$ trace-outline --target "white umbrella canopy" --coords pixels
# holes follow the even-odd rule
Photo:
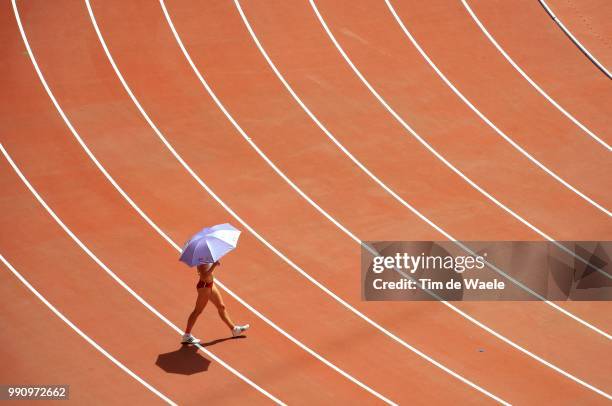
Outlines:
[[[229,252],[236,248],[241,231],[227,223],[205,228],[197,233],[185,244],[179,260],[191,267],[205,263],[213,263],[218,260]]]

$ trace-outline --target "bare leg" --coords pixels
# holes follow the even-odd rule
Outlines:
[[[203,288],[198,289],[198,295],[195,307],[191,314],[189,315],[185,332],[186,334],[190,334],[193,327],[198,317],[201,313],[205,307],[211,295],[211,288],[201,287]]]
[[[211,302],[215,305],[218,311],[220,317],[227,326],[231,329],[233,329],[235,325],[228,314],[224,303],[221,294],[216,285],[213,285],[212,290],[210,297]]]

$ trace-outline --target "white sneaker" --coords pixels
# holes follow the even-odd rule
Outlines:
[[[202,341],[189,334],[184,334],[182,337],[181,343],[184,344],[198,344]]]
[[[232,333],[233,337],[237,337],[243,335],[244,332],[250,328],[250,326],[251,325],[247,324],[242,326],[237,325],[232,329]]]

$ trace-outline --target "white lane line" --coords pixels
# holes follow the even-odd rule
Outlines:
[[[115,188],[152,228],[174,248],[181,253],[181,247],[177,244],[152,221],[135,203],[123,190],[94,156],[72,125],[58,103],[47,84],[40,70],[25,36],[25,31],[22,31],[24,40],[32,61],[35,67],[40,79],[57,110],[75,138],[96,166],[104,175],[107,179]],[[250,305],[221,282],[218,278],[217,282],[222,289],[278,332],[312,356],[344,377],[385,402],[389,404],[396,404],[370,388],[323,357],[283,330],[260,312]],[[254,387],[274,401],[279,404],[283,404],[281,401],[255,384],[244,376],[240,375],[245,380]],[[208,354],[210,352],[199,345],[196,345]],[[219,360],[226,368],[230,369],[231,367]],[[231,371],[238,374],[232,367]],[[176,326],[172,325],[176,330]]]
[[[313,0],[309,0],[310,3],[321,24],[339,52],[354,72],[375,97],[400,124],[424,146],[448,167],[452,170],[474,188],[523,223],[542,235],[543,233],[500,202],[469,178],[442,156],[413,129],[406,122],[382,97],[372,86],[354,64],[340,45],[325,22]],[[488,124],[506,141],[533,163],[567,188],[598,209],[609,216],[612,216],[612,213],[589,197],[571,185],[532,156],[513,140],[500,130],[481,113],[470,104],[468,104],[476,114]],[[467,99],[463,98],[461,99],[467,102]],[[451,86],[450,82],[446,83]],[[459,95],[458,91],[454,91]]]
[[[364,315],[304,271],[281,252],[273,246],[258,233],[213,192],[173,148],[142,107],[127,84],[110,53],[93,15],[93,12],[87,2],[91,17],[105,52],[119,79],[132,100],[154,132],[178,161],[197,182],[234,218],[262,243],[294,269],[311,282],[355,314],[387,335],[429,362],[475,389],[480,391],[495,400],[503,404],[508,403],[478,386],[397,337]],[[376,396],[387,402],[391,402],[341,370],[334,367],[336,371]],[[173,32],[177,35],[169,15],[162,0],[160,4]],[[150,225],[155,224],[129,199],[130,203],[143,217]],[[87,149],[89,156],[94,159],[93,154]],[[155,225],[156,229],[160,234],[164,233]],[[174,243],[172,244],[180,251],[180,247]],[[221,106],[219,100],[215,97],[215,101]],[[129,198],[125,193],[121,192],[124,197]],[[166,235],[166,240],[171,241]],[[311,353],[317,357],[316,353]]]
[[[303,192],[280,171],[251,140],[228,112],[200,73],[185,47],[162,0],[160,1],[165,15],[179,45],[191,67],[209,94],[236,129],[274,170],[293,188],[322,214],[336,225],[356,242],[362,243],[357,237],[328,214]],[[442,301],[443,304],[494,336],[541,363],[582,385],[597,392],[598,389],[566,372],[525,349],[465,313],[448,302]],[[378,325],[334,294],[309,275],[304,272],[257,234],[257,238],[285,260],[290,265],[312,282],[370,324],[401,344],[407,346],[403,341],[386,330],[380,329]],[[304,108],[309,111],[280,74],[261,46],[242,10],[239,3],[235,1],[242,18],[259,48],[281,80]],[[450,239],[454,240],[453,238],[422,215],[406,202],[401,200],[414,213],[429,223]],[[610,339],[610,336],[573,315],[562,308],[558,308],[558,310],[591,328]],[[366,172],[371,173],[347,152],[356,164],[360,165]],[[504,275],[507,275],[493,265],[487,263],[490,267]],[[473,252],[459,242],[459,246],[473,254]],[[378,254],[371,248],[364,245],[373,255]],[[550,302],[546,302],[557,309],[558,306]],[[203,183],[199,177],[194,177],[198,182]],[[378,183],[384,186],[377,178],[373,177]],[[191,168],[185,167],[192,173]],[[326,129],[321,126],[327,134]],[[310,113],[311,117],[316,118]],[[342,148],[341,144],[336,143]]]
[[[549,15],[557,24],[570,39],[592,63],[593,63],[610,79],[612,79],[612,74],[590,53],[570,31],[560,20],[544,0],[538,0],[545,10]]]
[[[529,76],[523,70],[505,51],[493,37],[478,18],[473,10],[465,0],[460,0],[474,21],[489,40],[504,57],[521,75],[533,87],[545,98],[563,114],[588,135],[603,146],[609,151],[612,151],[612,147],[590,130],[560,105],[551,97]],[[396,15],[395,11],[388,0],[385,0],[404,31],[407,32],[400,19]],[[413,40],[412,39],[409,33],[406,34]],[[420,52],[420,48],[417,46]]]
[[[257,233],[232,210],[202,181],[173,148],[150,119],[131,91],[113,60],[96,24],[95,27],[111,63],[126,90],[137,106],[150,126],[175,157],[203,188],[238,221],[263,243],[296,270],[310,281],[340,302],[366,321],[417,354],[463,382],[503,404],[508,403],[481,389],[472,383],[403,341],[386,330],[353,308],[340,298],[334,294],[305,272],[270,244]],[[550,367],[567,377],[597,391],[597,389],[524,349],[501,335],[480,323],[457,308],[456,310],[469,320],[479,325],[490,333],[517,349]],[[75,131],[74,134],[81,145],[107,178],[148,223],[169,242],[174,245],[176,249],[180,251],[180,247],[173,242],[152,222],[117,184],[96,159]],[[160,1],[166,16],[166,18],[170,18],[163,1]],[[168,21],[176,34],[171,20]],[[244,304],[239,297],[233,296],[238,300]],[[90,15],[94,15],[90,8]],[[233,291],[227,291],[233,295]],[[453,306],[445,302],[447,306]]]
[[[184,332],[174,324],[133,290],[97,257],[61,220],[33,187],[12,159],[2,144],[0,142],[0,150],[21,180],[47,212],[70,238],[97,264],[114,280],[127,291],[139,302],[181,336]],[[272,400],[279,405],[285,404],[282,402],[235,369],[201,345],[195,344],[198,348],[229,371],[252,387]]]
[[[261,44],[250,24],[238,0],[234,0],[243,21],[252,38],[269,65],[289,92],[303,109],[319,127],[350,159],[376,182],[420,218],[438,231],[451,241],[455,241],[457,245],[474,256],[474,252],[423,215],[389,188],[366,168],[335,138],[302,101],[294,91],[277,68]],[[518,345],[465,313],[448,302],[440,300],[443,304],[491,334],[518,350],[580,384],[596,391],[598,390],[585,382],[569,374]],[[486,262],[487,265],[498,273],[504,276],[530,293],[562,313],[609,339],[612,339],[610,335],[574,315],[566,310],[551,302],[508,275],[491,263]],[[192,68],[204,86],[216,100],[216,97],[192,60],[176,31],[170,19],[169,21],[179,44]],[[360,242],[358,238],[334,219],[308,197],[304,198],[355,241]],[[282,173],[283,178],[302,196],[307,196]],[[249,138],[239,126],[235,124],[240,133],[251,143]],[[364,244],[364,247],[374,255],[378,255],[373,249]],[[234,123],[233,118],[227,113],[228,118]],[[264,155],[266,162],[270,161]],[[405,277],[404,273],[397,271]],[[277,170],[274,165],[273,169]]]
[[[31,185],[15,164],[0,142],[0,150],[24,183],[50,215],[71,238],[110,276],[136,299],[165,323],[179,334],[182,335],[183,331],[180,329],[141,297],[114,273],[85,246],[57,216],[46,203]],[[12,0],[13,8],[21,35],[30,58],[42,84],[58,112],[70,130],[77,138],[81,143],[82,141],[69,121],[55,98],[42,74],[35,58],[33,54],[23,28],[17,7],[16,0]],[[274,396],[259,386],[247,377],[207,349],[198,344],[197,347],[206,354],[233,374],[270,399],[277,404],[284,405],[284,403]],[[244,303],[240,298],[240,303]],[[112,183],[116,185],[113,179]]]
[[[405,346],[418,355],[469,385],[478,388],[477,386],[403,341],[396,337],[368,318],[332,292],[300,268],[281,252],[273,246],[240,217],[210,189],[174,149],[150,118],[134,95],[117,66],[110,53],[95,19],[93,12],[87,0],[86,1],[91,17],[99,39],[111,64],[124,88],[149,125],[172,154],[187,171],[220,205],[253,235],[295,270],[344,306],[360,317],[386,334],[401,342]],[[386,402],[390,401],[325,360],[313,352],[307,349],[312,355],[318,358],[355,383]],[[131,200],[129,201],[150,225],[154,224]],[[172,28],[173,26],[164,3],[159,1]],[[155,225],[154,228],[167,240],[172,241]],[[219,107],[223,106],[213,93],[212,94]],[[180,248],[176,243],[171,242],[179,252]],[[93,154],[87,149],[89,156],[94,159]],[[496,396],[484,392],[497,400]],[[293,341],[294,339],[282,332]],[[129,198],[123,191],[124,197]],[[505,403],[500,398],[500,403]],[[238,124],[232,119],[232,123]],[[226,112],[224,108],[221,109]]]
[[[9,263],[0,252],[0,260],[14,275],[24,285],[48,308],[60,319],[93,347],[107,358],[118,367],[168,404],[176,406],[177,404],[170,399],[135,373],[114,357],[95,341],[82,331],[56,308],[41,294]]]
[[[384,402],[390,404],[395,404],[395,403],[334,364],[307,346],[284,330],[233,292],[219,280],[217,279],[219,286],[261,319],[282,335],[312,356],[345,378]],[[131,90],[117,66],[109,50],[100,30],[89,0],[85,0],[86,5],[93,25],[99,40],[109,61],[122,85],[135,105],[156,134],[162,137],[162,140],[166,145],[167,141],[153,122]],[[143,217],[165,239],[180,253],[183,249],[168,236],[147,216],[138,207],[123,190],[122,193],[129,202]],[[233,216],[242,224],[246,226],[246,223],[236,216]],[[95,160],[94,156],[87,147],[88,155]],[[217,199],[216,195],[212,194],[212,189],[209,194]],[[174,155],[177,151],[172,150]]]
[[[499,133],[502,132],[480,112],[453,84],[439,69],[424,51],[405,25],[397,13],[390,0],[385,0],[386,5],[404,33],[421,55],[438,75],[452,91],[481,118],[495,130]],[[582,258],[578,257],[566,249],[561,245],[556,243],[552,238],[541,231],[534,226],[529,225],[532,230],[536,231],[539,235],[549,240],[569,254],[574,256],[582,262],[588,265],[588,262]],[[601,269],[597,268],[598,271],[612,279],[612,277]],[[470,12],[471,14],[471,10],[465,1],[466,0],[462,0]],[[503,50],[499,47],[500,52],[505,54]],[[494,40],[491,36],[490,38],[494,43]],[[480,27],[484,30],[483,26]]]
[[[448,161],[432,147],[395,112],[376,91],[355,66],[344,51],[329,28],[320,14],[313,0],[309,0],[321,24],[336,47],[345,60],[370,91],[379,101],[394,117],[407,130],[427,149],[433,154],[449,168],[475,189],[516,219],[535,232],[547,240],[553,243],[560,249],[573,256],[581,262],[587,265],[591,266],[588,261],[572,252],[565,247],[558,243],[551,237],[503,204],[460,171]],[[612,275],[608,274],[600,268],[594,267],[597,271],[612,280]],[[390,191],[390,189],[384,186],[385,190]],[[340,149],[346,151],[345,147]],[[395,197],[397,195],[392,193]]]
[[[426,217],[397,194],[372,173],[344,147],[318,119],[302,101],[291,87],[277,68],[261,44],[238,1],[234,0],[244,23],[257,47],[281,82],[297,102],[324,133],[362,170],[373,180],[413,213],[445,237],[470,254],[475,255],[473,251],[463,244],[459,242],[450,234]],[[250,139],[229,114],[223,107],[222,110],[240,133],[258,153],[283,179],[318,211],[356,242],[362,243],[350,230],[343,226],[305,194],[301,189],[285,176]],[[610,335],[576,316],[552,302],[548,301],[543,297],[507,274],[493,264],[486,262],[488,266],[496,272],[555,309],[607,338],[612,339]],[[213,99],[218,100],[216,96],[199,71],[182,43],[177,33],[176,38],[193,70]],[[573,254],[561,245],[554,242],[560,247]],[[378,255],[370,249],[372,248],[366,247],[374,255]],[[219,107],[223,106],[218,102]]]

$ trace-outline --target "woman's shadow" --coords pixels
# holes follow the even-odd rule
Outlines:
[[[185,375],[191,375],[207,371],[211,361],[199,353],[197,346],[191,345],[182,345],[178,350],[166,353],[159,354],[155,364],[166,372]],[[225,341],[246,338],[243,336],[237,337],[229,337],[206,342],[199,344],[203,347],[208,347]]]

